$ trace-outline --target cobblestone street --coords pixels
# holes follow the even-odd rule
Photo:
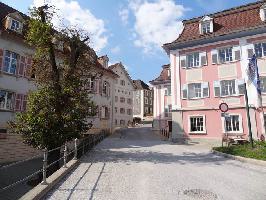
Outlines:
[[[203,200],[211,199],[228,200],[266,200],[266,169],[262,167],[224,158],[210,153],[210,148],[204,145],[192,143],[188,145],[174,145],[167,141],[163,141],[147,127],[129,129],[120,134],[114,135],[106,139],[90,152],[81,160],[81,164],[70,174],[66,177],[47,195],[45,199],[61,200],[66,199],[130,200],[160,199],[165,200],[171,199],[190,200],[198,199]]]

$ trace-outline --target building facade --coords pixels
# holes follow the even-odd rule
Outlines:
[[[258,139],[265,134],[263,109],[258,106],[258,97],[256,88],[249,80],[247,73],[248,64],[251,57],[255,53],[258,59],[258,66],[261,80],[262,98],[263,107],[265,110],[266,102],[265,90],[266,86],[266,26],[265,22],[266,10],[265,1],[256,2],[205,16],[183,21],[184,27],[183,31],[176,40],[163,46],[170,58],[172,99],[171,97],[173,128],[172,139],[177,140],[183,138],[195,138],[218,139],[222,138],[225,133],[230,135],[248,137],[247,114],[245,107],[245,100],[244,96],[245,90],[244,83],[247,82],[248,103],[250,107],[250,111],[251,127],[254,139]],[[229,108],[226,118],[222,116],[218,106],[224,102],[228,104]]]
[[[95,116],[88,119],[93,125],[88,133],[98,133],[102,131],[106,131],[110,133],[113,132],[113,114],[114,100],[115,82],[119,76],[112,71],[113,70],[108,69],[108,63],[109,59],[106,55],[98,58],[98,65],[92,69],[92,74],[93,78],[88,77],[88,83],[87,87],[92,101],[96,104],[97,108],[97,113]]]
[[[145,83],[141,80],[133,80],[133,85],[134,83],[135,90],[133,93],[133,117],[138,119],[143,120],[149,121],[153,115],[153,90]]]
[[[113,122],[114,127],[124,127],[131,126],[133,122],[133,96],[134,86],[132,81],[129,75],[126,70],[122,64],[123,63],[117,63],[108,67],[115,73],[120,77],[116,80],[114,92]]]
[[[151,81],[150,82],[153,87],[154,94],[153,111],[153,129],[156,130],[166,129],[170,131],[171,133],[172,123],[172,112],[171,91],[171,73],[170,64],[162,66],[162,70],[160,76],[155,79]]]

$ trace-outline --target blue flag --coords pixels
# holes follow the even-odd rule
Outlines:
[[[249,58],[248,69],[248,75],[249,79],[255,86],[259,95],[261,95],[260,79],[259,76],[257,61],[256,55],[254,54],[250,60]]]

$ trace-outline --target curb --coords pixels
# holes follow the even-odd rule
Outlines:
[[[266,161],[253,159],[251,158],[247,158],[239,156],[237,156],[233,155],[220,152],[215,150],[212,150],[210,151],[214,154],[228,158],[232,158],[231,159],[240,161],[246,163],[254,164],[256,165],[265,166],[266,168]]]
[[[67,163],[67,167],[65,168],[62,167],[54,173],[51,176],[47,178],[47,185],[42,185],[41,183],[39,184],[24,195],[18,200],[38,200],[42,198],[43,197],[67,174],[75,167],[79,164],[79,161],[77,160],[72,160]]]

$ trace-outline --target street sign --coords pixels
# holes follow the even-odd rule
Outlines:
[[[221,112],[225,112],[224,113],[228,111],[228,109],[229,109],[227,104],[226,103],[222,103],[219,105],[219,110],[220,108]]]

